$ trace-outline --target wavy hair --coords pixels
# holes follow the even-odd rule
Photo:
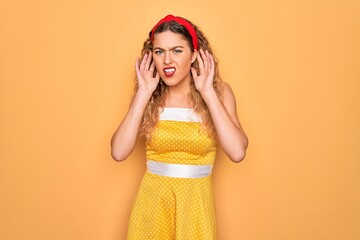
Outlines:
[[[153,93],[146,107],[143,115],[142,124],[140,128],[140,134],[149,139],[151,136],[158,121],[160,112],[163,108],[165,103],[165,97],[168,87],[160,78],[159,84]],[[216,138],[216,133],[209,110],[202,98],[200,94],[195,87],[194,81],[191,81],[190,92],[188,98],[193,104],[192,109],[199,115],[201,119],[202,130],[212,138]],[[218,60],[214,55],[211,47],[207,39],[201,30],[191,22],[185,19],[193,26],[198,37],[199,45],[199,50],[201,49],[206,50],[213,56],[215,65],[215,74],[213,84],[215,91],[221,102],[222,100],[222,80],[219,73],[218,66]],[[185,27],[174,21],[170,21],[159,25],[154,34],[163,32],[169,30],[174,33],[180,34],[184,36],[193,52],[194,48],[191,36]],[[141,61],[145,54],[153,50],[153,47],[151,39],[151,33],[150,31],[149,36],[145,41],[141,53]],[[197,59],[190,65],[194,67],[199,75],[199,67]],[[138,82],[135,76],[135,80],[134,95],[138,89]]]

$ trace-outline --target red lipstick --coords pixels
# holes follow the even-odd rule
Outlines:
[[[164,68],[163,71],[166,77],[171,77],[175,74],[176,70],[174,67],[166,67],[168,68]]]

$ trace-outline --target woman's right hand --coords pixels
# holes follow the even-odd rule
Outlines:
[[[137,90],[142,90],[147,92],[151,95],[155,90],[159,82],[160,77],[157,71],[154,78],[155,65],[153,61],[151,61],[152,59],[152,53],[150,52],[145,54],[139,66],[139,58],[136,59],[136,72],[139,89]]]
[[[137,93],[133,95],[129,109],[126,115],[117,129],[114,134],[111,140],[111,154],[114,159],[118,161],[124,160],[127,158],[134,148],[136,143],[139,131],[139,127],[141,126],[143,114],[149,99],[155,90],[159,82],[160,78],[157,71],[154,78],[155,65],[152,61],[152,55],[150,51],[149,53],[145,54],[140,64],[139,58],[136,59],[136,71],[138,84],[138,88]]]

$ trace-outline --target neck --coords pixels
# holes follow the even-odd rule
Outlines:
[[[183,84],[175,86],[169,86],[167,91],[165,105],[169,107],[191,107],[189,96],[191,90],[190,86],[190,82],[186,82],[186,84]]]

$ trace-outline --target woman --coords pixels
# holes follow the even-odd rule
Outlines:
[[[216,239],[214,197],[211,182],[211,172],[215,157],[217,143],[219,143],[229,158],[235,162],[240,162],[245,156],[248,140],[237,118],[235,99],[230,87],[220,79],[217,67],[217,61],[205,36],[194,24],[184,18],[168,15],[155,25],[144,43],[141,60],[136,60],[136,72],[137,80],[133,98],[128,112],[111,139],[112,157],[118,161],[125,160],[132,151],[139,134],[146,137],[147,170],[143,178],[131,215],[128,232],[128,239],[175,239],[179,240],[202,239]]]

